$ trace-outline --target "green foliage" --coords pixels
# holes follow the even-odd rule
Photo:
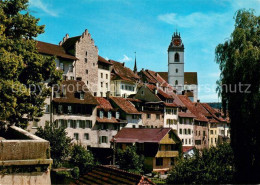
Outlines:
[[[59,167],[64,160],[68,157],[70,153],[71,143],[72,139],[68,137],[66,132],[64,128],[60,127],[59,128],[55,128],[54,124],[48,124],[43,128],[41,127],[37,128],[37,132],[35,134],[40,137],[49,141],[50,142],[51,152],[50,150],[51,156],[51,157],[54,161],[54,167]]]
[[[78,167],[74,167],[72,171],[71,170],[71,174],[73,178],[78,179],[80,174],[80,171]]]
[[[81,174],[84,174],[90,170],[91,170],[94,164],[94,158],[91,152],[87,150],[84,146],[78,145],[73,145],[71,153],[71,157],[70,161],[73,165],[78,167]]]
[[[43,82],[50,79],[49,84],[50,85],[57,82],[61,78],[61,74],[56,69],[54,57],[50,57],[44,56],[38,53],[36,47],[36,42],[33,38],[44,32],[44,26],[38,26],[39,19],[37,19],[28,13],[28,0],[0,0],[0,72],[1,70],[0,79],[0,119],[9,121],[10,123],[14,123],[23,127],[27,127],[28,120],[37,119],[43,115],[42,111],[46,97],[50,94],[50,90]]]
[[[260,16],[255,16],[253,10],[240,10],[236,12],[235,21],[235,27],[230,39],[222,44],[219,44],[216,48],[216,61],[219,65],[221,71],[221,75],[218,84],[224,88],[218,87],[219,93],[222,97],[223,107],[228,109],[231,122],[231,145],[234,151],[235,164],[236,168],[236,179],[238,183],[260,183],[259,169],[260,163],[260,92],[259,94],[260,88]],[[239,84],[244,84],[239,88]],[[233,87],[227,89],[226,86]]]
[[[196,149],[194,156],[181,158],[178,160],[176,166],[170,171],[170,175],[167,180],[167,183],[174,184],[216,184],[231,183],[233,179],[234,168],[233,167],[233,153],[231,148],[229,144],[225,143],[216,147],[213,147],[209,149],[205,149],[201,152]]]
[[[122,169],[130,172],[137,173],[141,173],[143,172],[144,160],[144,156],[142,155],[138,155],[136,152],[136,147],[134,146],[129,146],[128,148],[127,146],[125,150],[118,149],[117,152],[117,158],[116,156],[117,163],[120,167]]]

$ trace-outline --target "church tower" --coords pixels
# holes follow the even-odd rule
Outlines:
[[[177,86],[182,87],[184,86],[184,44],[183,44],[179,33],[176,31],[172,37],[172,39],[168,49],[168,83],[173,86]]]

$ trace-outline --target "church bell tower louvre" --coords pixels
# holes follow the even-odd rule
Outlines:
[[[184,85],[184,45],[181,38],[180,33],[178,33],[177,31],[173,34],[172,39],[168,48],[168,83],[173,86],[183,87]]]

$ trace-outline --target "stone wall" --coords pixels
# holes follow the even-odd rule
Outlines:
[[[80,38],[76,43],[75,48],[75,56],[79,59],[76,63],[76,77],[81,77],[84,82],[92,93],[92,94],[97,93],[98,89],[97,85],[98,79],[98,48],[95,46],[94,41],[91,37],[90,32],[89,34],[87,29],[85,31]]]

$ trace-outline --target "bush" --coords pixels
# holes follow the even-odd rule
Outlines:
[[[73,145],[71,153],[71,157],[70,161],[73,165],[78,167],[81,175],[91,170],[94,164],[94,158],[91,152],[86,150],[87,149],[83,146],[75,144],[76,145]]]
[[[225,143],[216,147],[213,147],[209,149],[205,149],[201,151],[196,150],[194,156],[190,157],[180,158],[177,162],[176,166],[170,171],[170,175],[167,179],[167,183],[172,184],[193,184],[191,183],[200,184],[206,184],[213,183],[219,184],[232,183],[233,179],[234,169],[233,152],[229,144]]]

